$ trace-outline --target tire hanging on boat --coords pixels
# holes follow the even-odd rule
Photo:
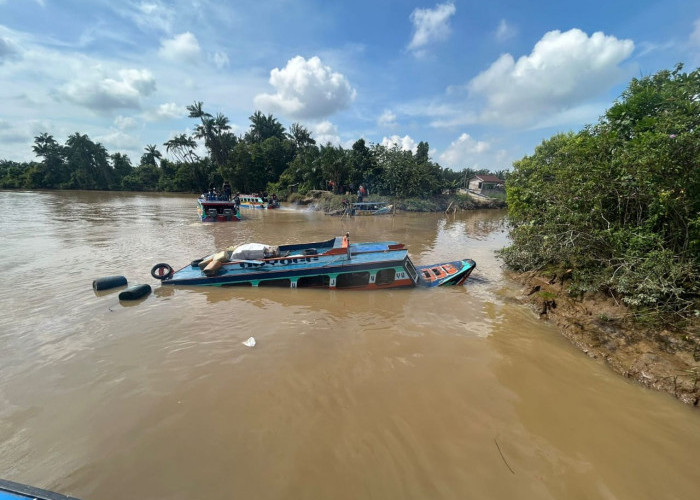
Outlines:
[[[153,278],[161,280],[168,279],[173,276],[173,268],[169,264],[165,263],[159,263],[154,266],[151,270],[151,274]]]

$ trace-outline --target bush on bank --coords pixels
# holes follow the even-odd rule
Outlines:
[[[486,208],[505,208],[505,200],[497,198],[479,201],[465,194],[454,194],[420,198],[393,199],[389,197],[376,195],[369,196],[363,201],[372,202],[387,202],[394,205],[398,211],[407,212],[442,212],[456,210],[470,210]],[[357,201],[357,197],[348,194],[340,195],[331,193],[327,191],[316,191],[307,193],[292,193],[285,198],[288,203],[313,206],[315,209],[331,213],[343,210],[344,202],[353,203]]]
[[[686,319],[698,316],[700,261],[700,69],[685,74],[679,64],[675,69],[632,81],[622,95],[596,124],[577,133],[559,134],[543,142],[533,154],[516,162],[507,182],[507,198],[512,244],[500,253],[506,265],[517,271],[545,271],[571,277],[570,293],[603,292],[626,304],[640,318]]]

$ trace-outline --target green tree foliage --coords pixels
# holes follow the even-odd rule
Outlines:
[[[162,157],[162,155],[155,145],[148,145],[144,148],[146,152],[142,155],[140,163],[142,165],[147,165],[158,166],[158,162]]]
[[[64,148],[56,142],[52,135],[43,133],[35,138],[35,144],[32,149],[36,155],[43,158],[42,162],[37,168],[39,175],[37,181],[31,185],[43,188],[55,188],[65,186],[70,176],[66,165]]]
[[[29,164],[0,163],[0,188],[115,189],[146,191],[174,191],[202,193],[211,185],[219,186],[227,179],[235,190],[242,192],[267,192],[286,195],[293,191],[305,192],[318,189],[328,189],[331,184],[336,192],[354,194],[360,185],[367,187],[373,195],[397,198],[434,196],[446,189],[466,186],[466,177],[475,171],[453,172],[430,160],[428,142],[420,142],[415,153],[395,147],[390,148],[358,140],[348,149],[330,144],[319,146],[309,130],[298,123],[293,123],[288,132],[276,118],[257,111],[250,116],[250,128],[240,137],[232,133],[228,118],[220,113],[214,115],[206,111],[202,102],[196,101],[187,108],[190,118],[196,120],[193,134],[178,133],[163,143],[164,154],[153,144],[146,145],[137,165],[133,166],[126,155],[119,153],[109,155],[103,146],[78,133],[70,136],[64,145],[59,144],[50,134],[44,133],[36,137],[33,150],[42,161]]]
[[[113,181],[113,169],[108,160],[108,155],[106,150],[101,144],[92,142],[87,135],[82,135],[77,132],[66,139],[66,162],[72,166],[69,181],[69,187],[73,189],[102,190],[107,190]]]
[[[515,163],[514,170],[507,180],[507,197],[513,245],[503,251],[504,262],[516,269],[527,270],[544,269],[573,270],[574,290],[598,290],[608,292],[636,309],[688,315],[694,311],[697,299],[700,256],[700,70],[684,74],[680,65],[673,72],[662,71],[652,76],[634,80],[596,125],[577,133],[561,134],[544,141],[533,154]]]
[[[245,135],[246,142],[251,143],[259,143],[273,137],[283,140],[287,138],[284,127],[271,115],[265,115],[259,111],[257,111],[249,117],[251,124],[250,130]]]

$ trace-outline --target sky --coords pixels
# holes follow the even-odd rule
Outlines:
[[[35,137],[46,132],[62,144],[74,133],[85,134],[112,153],[125,153],[136,166],[147,145],[154,144],[165,154],[164,143],[176,135],[192,132],[198,121],[188,117],[186,107],[200,100],[206,112],[228,116],[233,132],[242,136],[250,127],[250,116],[257,111],[275,117],[287,130],[296,122],[307,128],[318,143],[350,148],[357,139],[414,150],[420,141],[429,143],[431,159],[445,168],[507,170],[548,137],[596,123],[632,80],[683,64],[688,72],[700,67],[700,1],[694,0],[481,1],[359,0],[0,0],[0,160],[38,161],[32,150]]]

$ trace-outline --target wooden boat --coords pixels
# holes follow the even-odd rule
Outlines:
[[[0,500],[20,500],[24,499],[41,500],[78,500],[78,499],[53,492],[15,482],[0,479]]]
[[[197,201],[197,207],[198,213],[202,222],[216,222],[237,221],[241,221],[240,212],[233,201],[223,200],[210,200],[203,194]]]
[[[386,202],[357,202],[350,205],[350,214],[359,216],[370,215],[384,215],[391,214],[394,205],[391,205]]]
[[[244,208],[266,209],[270,209],[279,208],[279,203],[276,198],[274,199],[267,199],[256,195],[242,194],[239,195],[240,201],[240,206]]]
[[[272,246],[254,243],[233,247],[194,261],[176,272],[166,263],[157,264],[150,270],[153,277],[161,280],[163,285],[244,286],[270,286],[300,288],[309,287],[339,289],[378,289],[415,286],[428,287],[451,285],[462,285],[476,266],[474,260],[468,259],[425,266],[415,266],[411,260],[404,244],[391,241],[347,243],[347,235],[320,242]]]

